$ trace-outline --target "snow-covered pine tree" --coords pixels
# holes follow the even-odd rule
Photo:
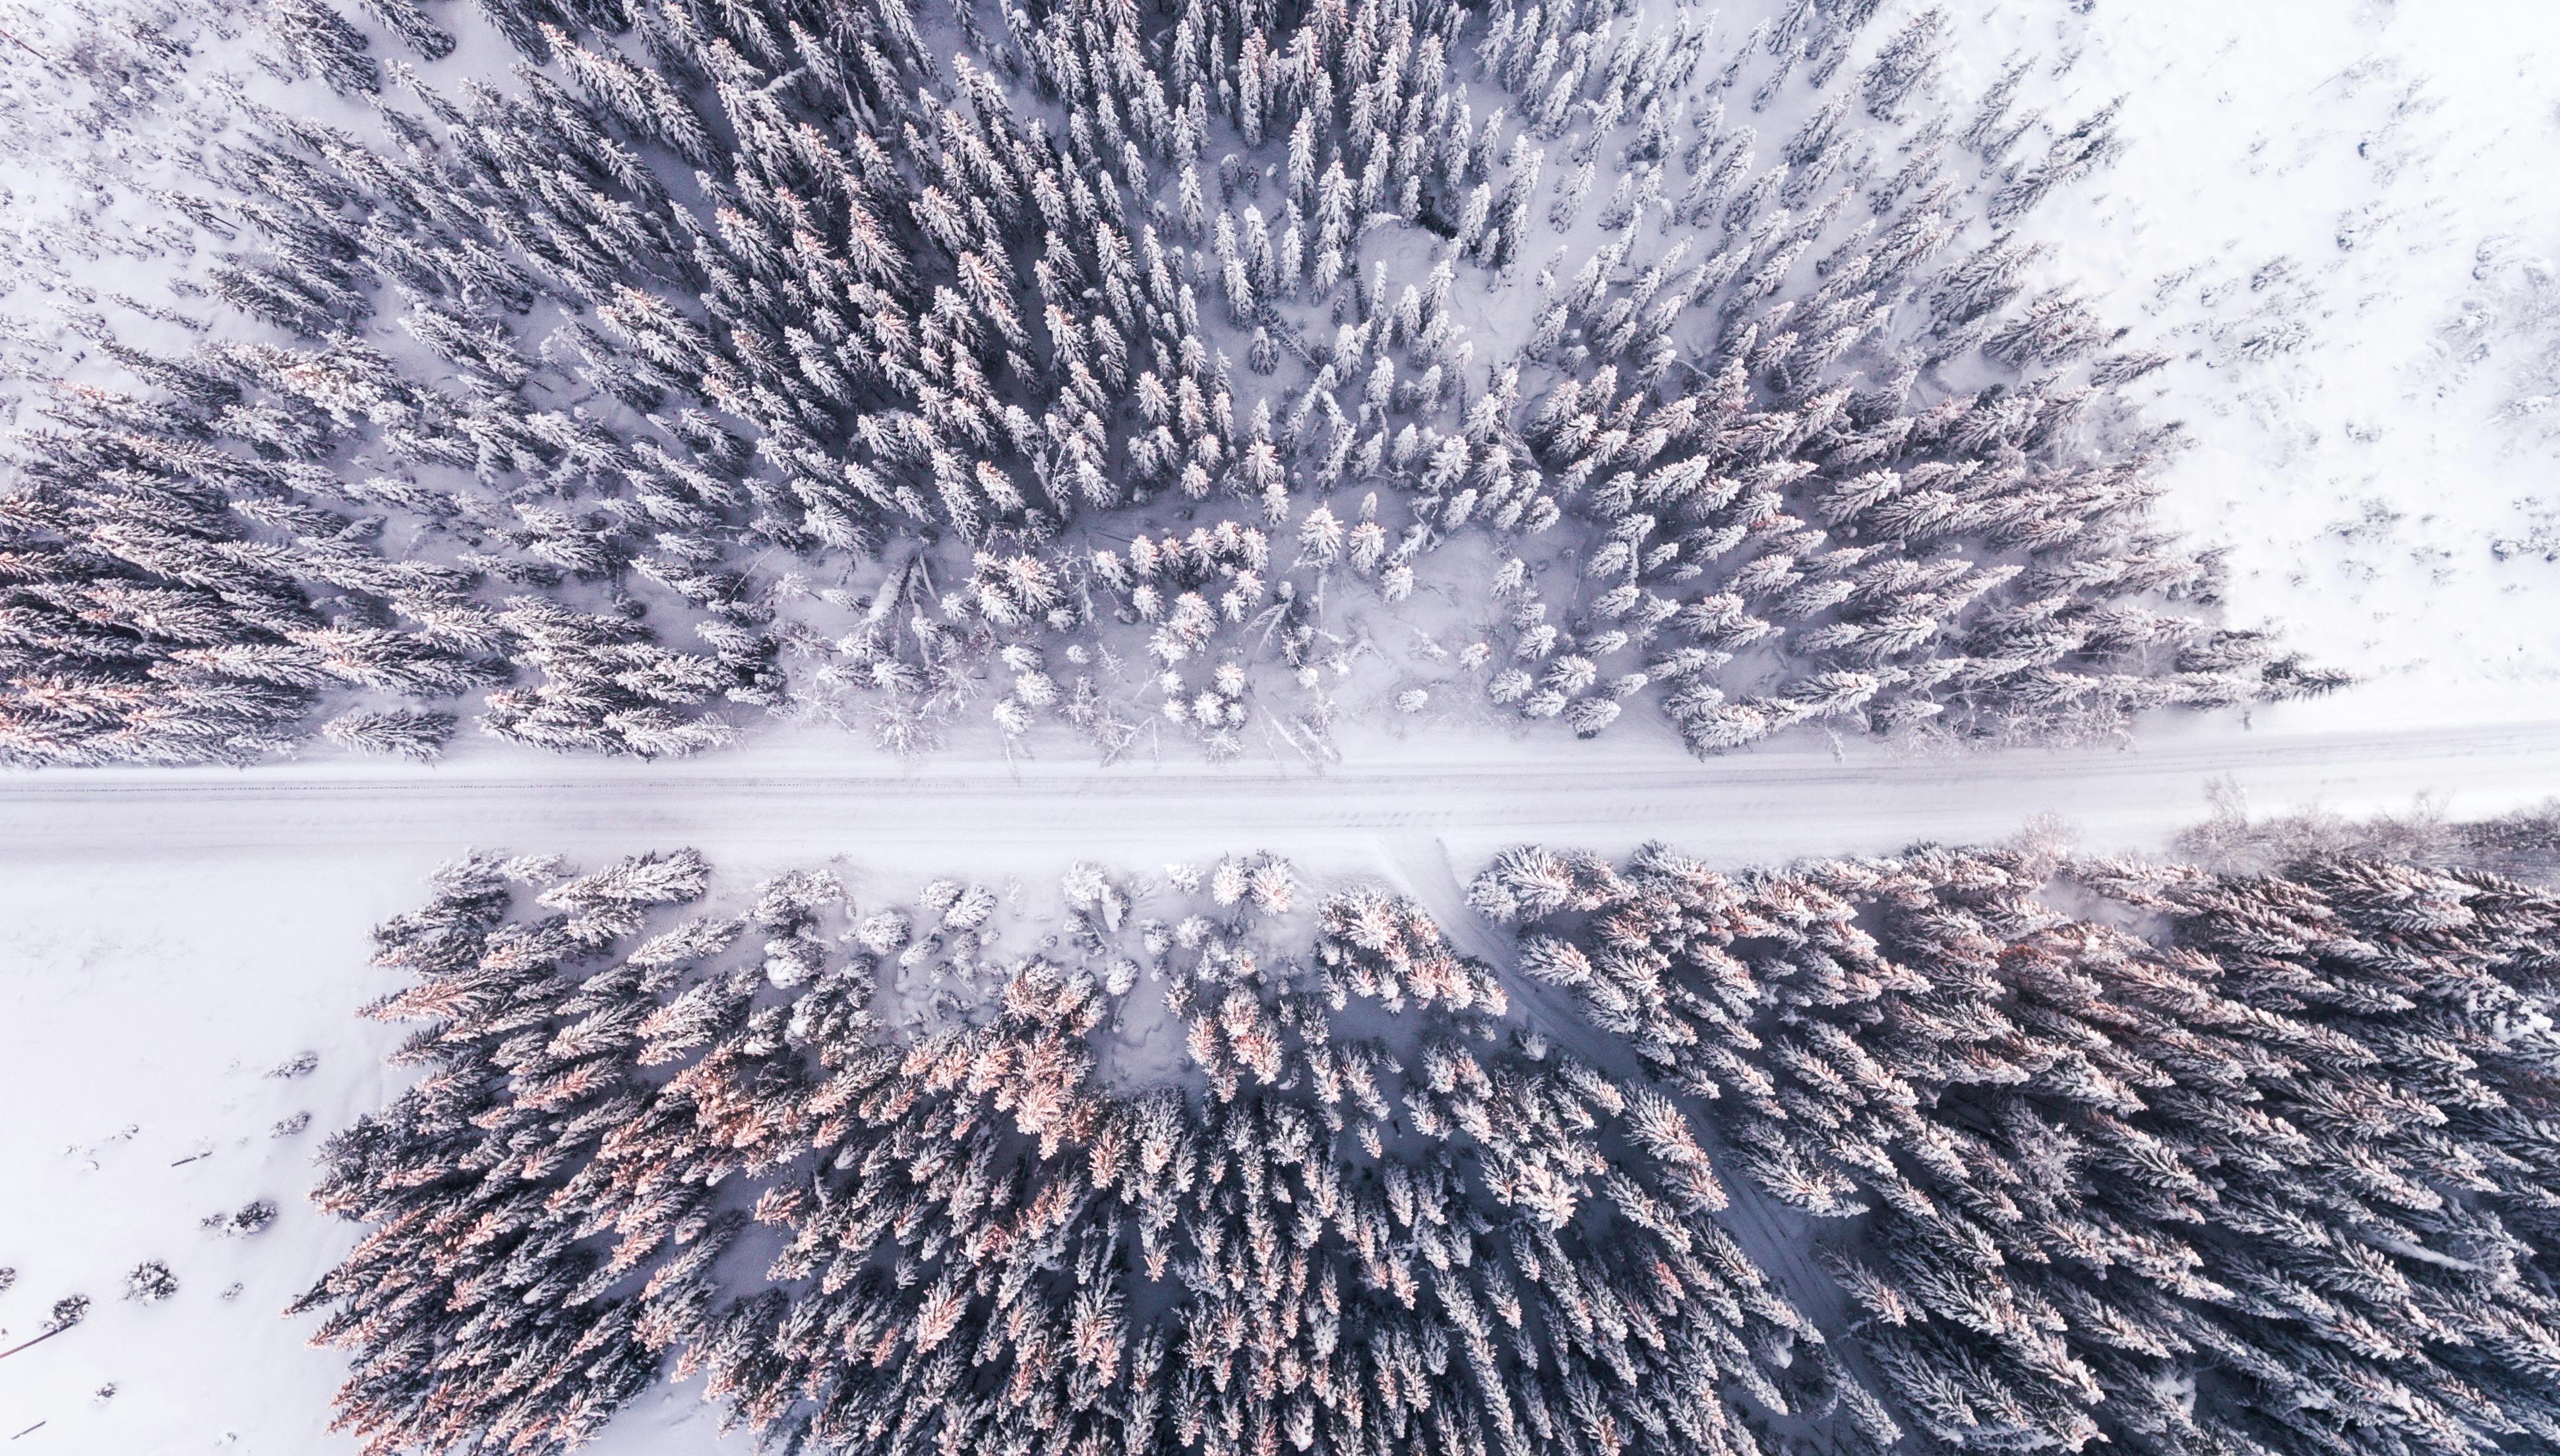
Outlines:
[[[1015,649],[1084,669],[998,708],[1010,733],[1057,719],[1109,747],[1134,730],[1092,705],[1140,695],[1219,752],[1261,712],[1322,743],[1333,700],[1304,680],[1322,633],[1316,562],[1249,566],[1169,638],[1162,617],[1189,588],[1093,574],[1102,553],[1169,526],[1275,530],[1364,501],[1387,550],[1338,586],[1411,614],[1447,541],[1487,534],[1557,587],[1548,622],[1483,622],[1479,671],[1502,705],[1590,734],[1648,704],[1707,752],[1807,723],[1996,739],[2111,730],[2145,710],[2323,691],[2338,679],[2209,619],[2212,569],[2148,527],[2146,482],[2167,442],[2133,416],[2109,326],[2046,278],[2010,225],[2111,153],[2108,110],[2014,167],[2026,71],[2003,77],[1960,135],[1991,173],[1950,163],[1928,14],[1869,44],[1874,6],[1800,4],[1736,45],[1682,17],[1618,17],[1595,0],[1492,8],[1481,33],[1440,0],[1370,0],[1298,12],[1204,0],[1145,14],[1091,0],[1006,17],[1001,40],[973,13],[877,7],[816,22],[772,0],[613,11],[492,0],[482,17],[543,70],[498,77],[396,68],[379,141],[258,111],[209,179],[249,228],[210,276],[217,293],[296,344],[218,367],[136,364],[157,395],[112,407],[125,435],[296,467],[292,489],[372,507],[402,565],[476,570],[391,607],[544,673],[557,648],[509,636],[507,599],[609,582],[669,639],[694,630],[713,645],[730,702],[863,721],[904,747],[929,741]],[[671,752],[723,737],[708,694],[640,692],[627,731],[527,703],[501,702],[499,730],[561,748]],[[281,21],[297,54],[344,88],[376,85],[366,30],[322,0],[294,0]],[[967,582],[982,553],[1047,572],[1055,600],[1028,613]],[[1508,692],[1513,652],[1592,664],[1594,684]],[[1540,205],[1568,236],[1535,284],[1515,274]],[[438,45],[414,0],[379,0],[381,25],[431,57]],[[348,336],[380,309],[426,351],[393,360]],[[1205,713],[1191,664],[1234,664],[1252,689]],[[1596,237],[1577,218],[1603,164],[1614,173]],[[539,307],[569,321],[539,343],[512,331]],[[361,451],[435,487],[355,469]],[[1747,93],[1771,137],[1726,119]],[[333,587],[365,552],[330,545]],[[1477,125],[1471,87],[1508,93]],[[1459,318],[1519,319],[1477,340]]]
[[[1724,1201],[1684,1115],[1529,1034],[1506,1040],[1500,977],[1457,953],[1416,905],[1368,890],[1294,909],[1287,867],[1268,857],[1228,860],[1168,906],[1129,903],[1111,877],[1085,866],[1066,878],[1068,932],[1010,962],[986,1015],[893,1033],[874,1020],[875,998],[944,974],[995,941],[995,896],[951,881],[926,887],[912,910],[857,913],[828,876],[786,876],[759,889],[748,914],[651,924],[706,891],[701,859],[679,853],[564,879],[557,863],[469,860],[440,872],[431,903],[381,928],[381,961],[416,978],[372,1014],[427,1023],[401,1055],[431,1068],[423,1083],[330,1142],[320,1202],[373,1231],[301,1304],[331,1310],[317,1337],[353,1354],[341,1417],[366,1439],[442,1451],[497,1437],[540,1452],[576,1446],[658,1375],[706,1375],[706,1394],[772,1439],[887,1453],[1063,1431],[1122,1450],[1225,1450],[1244,1439],[1345,1449],[1579,1451],[1573,1432],[1596,1421],[1644,1452],[1758,1450],[1746,1411],[1848,1390],[1848,1375],[1710,1215]],[[1118,1089],[1099,1073],[1111,1023],[1134,1014],[1137,976],[1167,987],[1204,1082]],[[749,919],[810,946],[789,977],[738,934]],[[517,914],[517,881],[569,917]]]

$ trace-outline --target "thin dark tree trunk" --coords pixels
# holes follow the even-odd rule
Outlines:
[[[71,1329],[73,1325],[61,1325],[0,1353],[0,1359],[4,1359],[27,1350]]]

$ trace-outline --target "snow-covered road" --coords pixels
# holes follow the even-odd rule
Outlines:
[[[457,851],[466,846],[592,852],[677,843],[778,854],[957,858],[951,851],[1067,855],[1262,848],[1313,855],[1357,846],[1433,839],[1459,855],[1531,839],[1614,851],[1657,838],[1729,862],[1896,848],[1914,841],[2002,838],[2036,815],[2059,815],[2097,846],[2145,847],[2205,816],[2207,785],[2227,777],[2256,814],[2318,807],[2345,813],[2406,810],[2423,794],[2468,818],[2560,797],[2560,720],[2476,727],[2246,730],[2227,725],[2154,731],[2134,748],[2038,749],[1933,757],[1797,747],[1699,762],[1642,744],[1472,743],[1464,753],[1437,756],[1414,744],[1321,772],[1250,768],[926,763],[906,768],[801,740],[676,763],[640,764],[486,753],[434,768],[404,769],[343,760],[233,770],[115,770],[0,776],[0,859],[144,853],[216,855],[254,849]]]

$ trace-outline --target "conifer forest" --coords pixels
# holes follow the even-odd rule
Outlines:
[[[2560,621],[2555,201],[2541,190],[2560,93],[2560,20],[2533,6],[2002,0],[0,0],[0,1431],[15,1456],[2560,1456]]]

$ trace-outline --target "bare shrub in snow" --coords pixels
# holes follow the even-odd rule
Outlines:
[[[202,1227],[226,1237],[246,1238],[263,1231],[274,1218],[278,1211],[272,1203],[260,1200],[251,1202],[229,1213],[218,1213],[201,1219]]]
[[[124,1283],[124,1298],[144,1304],[160,1303],[178,1292],[178,1281],[165,1263],[150,1259],[138,1265],[126,1275]]]

